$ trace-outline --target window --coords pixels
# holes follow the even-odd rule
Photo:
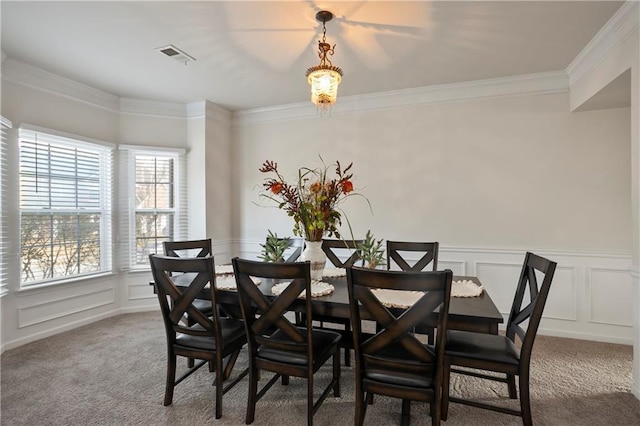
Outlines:
[[[7,194],[7,172],[8,168],[7,155],[8,146],[7,137],[7,132],[12,126],[11,122],[5,118],[0,116],[0,133],[1,137],[0,142],[0,298],[9,292],[6,288],[7,281],[8,239],[8,233],[7,216],[4,210],[5,206],[7,206],[5,198]]]
[[[111,239],[112,147],[100,142],[29,126],[21,126],[19,133],[20,227],[21,286],[26,286],[38,283],[61,280],[110,271],[112,266],[111,251]]]
[[[163,253],[162,242],[184,239],[186,234],[186,202],[184,198],[186,194],[186,183],[183,150],[164,150],[156,148],[121,146],[123,153],[121,157],[122,165],[128,165],[128,173],[126,179],[128,186],[125,192],[130,212],[122,228],[128,229],[129,241],[128,259],[124,263],[125,267],[148,267],[148,255],[155,253]]]

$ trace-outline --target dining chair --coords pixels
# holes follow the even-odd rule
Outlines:
[[[163,244],[164,251],[166,256],[179,257],[199,257],[212,256],[212,248],[211,239],[204,239],[200,240],[165,241]]]
[[[345,268],[354,265],[360,258],[360,254],[358,246],[364,241],[362,240],[352,240],[330,239],[323,239],[322,244],[322,249],[333,266],[340,268]],[[341,257],[346,259],[342,261]]]
[[[290,238],[291,244],[287,257],[283,260],[286,263],[298,262],[304,248],[304,239],[300,238]]]
[[[557,263],[527,251],[525,257],[508,321],[505,335],[499,335],[453,330],[448,332],[445,354],[445,363],[443,383],[443,420],[447,418],[449,401],[500,412],[521,417],[525,426],[532,425],[532,419],[530,401],[530,362],[532,350]],[[507,383],[509,398],[517,399],[515,376],[519,377],[520,411],[484,402],[464,399],[450,396],[450,372],[470,375],[490,380]],[[472,372],[453,368],[453,366],[469,367],[483,372]],[[520,348],[516,343],[516,335],[521,342]],[[486,374],[485,372],[501,373],[505,375]]]
[[[186,258],[193,257],[199,257],[212,256],[212,248],[211,239],[202,239],[200,240],[164,241],[163,244],[164,253],[166,256]],[[213,306],[210,300],[195,299],[193,303],[200,311],[206,315],[212,315]],[[185,318],[187,325],[191,326],[196,323],[186,315]],[[194,360],[189,358],[187,361],[189,367],[193,367],[194,363]]]
[[[439,245],[439,242],[421,242],[399,241],[391,241],[387,240],[386,246],[387,266],[387,270],[392,270],[396,267],[403,271],[408,271],[437,270]],[[429,343],[433,343],[435,329],[419,325],[416,331],[423,334],[427,335]],[[417,260],[410,259],[409,253],[419,253],[423,255]]]
[[[451,290],[452,274],[451,270],[431,272],[390,271],[353,267],[348,267],[347,273],[350,313],[353,325],[353,337],[356,365],[356,390],[355,425],[363,425],[368,401],[376,394],[402,399],[401,425],[410,424],[410,400],[430,403],[430,413],[433,425],[439,425],[441,420],[441,393],[444,349]],[[423,343],[416,336],[414,331],[417,324],[427,322],[439,331],[434,345]],[[361,311],[366,311],[376,324],[376,332],[367,334],[362,331]],[[393,295],[396,302],[389,306],[384,296]],[[403,297],[411,297],[409,302],[398,303]]]
[[[360,255],[359,246],[364,240],[323,239],[322,244],[322,248],[331,264],[337,268],[345,268],[353,265],[361,259]],[[353,348],[352,344],[351,329],[351,324],[349,319],[335,317],[323,315],[324,316],[316,316],[316,320],[320,322],[320,327],[324,327],[324,323],[337,324],[343,326],[343,337],[341,341],[341,345],[344,349],[344,358],[345,366],[351,366],[351,356],[350,352]]]
[[[238,294],[248,342],[249,356],[249,380],[246,424],[254,422],[256,404],[280,377],[283,385],[288,385],[290,376],[307,378],[307,424],[312,425],[314,415],[332,389],[335,397],[340,397],[339,379],[340,375],[340,365],[338,345],[341,335],[333,331],[317,329],[312,326],[310,262],[282,263],[266,263],[236,258],[232,259],[237,284]],[[333,377],[314,404],[314,375],[331,357],[333,360]],[[304,306],[307,314],[305,328],[291,323],[285,315],[298,300],[300,294],[304,294]],[[270,282],[290,282],[287,288],[275,297],[267,297],[255,283],[253,278],[259,278],[263,286]],[[271,379],[258,391],[261,369],[275,373]]]
[[[434,271],[437,270],[439,242],[419,242],[397,241],[391,241],[387,240],[386,244],[387,266],[388,271],[394,269],[393,265],[397,266],[400,270],[407,271],[421,271],[428,268]],[[406,257],[406,252],[423,253],[419,260],[414,261]]]
[[[224,379],[230,377],[234,362],[230,362],[225,367],[223,363],[224,358],[235,357],[246,343],[244,326],[242,320],[230,318],[221,318],[214,309],[211,314],[204,314],[193,302],[197,296],[204,294],[216,305],[216,288],[209,284],[214,282],[214,261],[212,257],[181,258],[169,256],[152,255],[149,258],[166,332],[168,355],[164,405],[168,406],[172,403],[174,388],[206,363],[215,366],[215,419],[222,417],[222,396],[248,374],[248,368],[224,387]],[[176,379],[176,366],[177,356],[201,360]],[[181,274],[193,274],[193,278],[186,288],[173,280],[185,276]],[[181,320],[187,314],[193,323],[186,326]]]

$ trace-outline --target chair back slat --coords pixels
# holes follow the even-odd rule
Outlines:
[[[211,239],[203,239],[201,240],[171,241],[167,241],[163,242],[164,252],[166,256],[177,257],[203,257],[212,255],[212,248]]]
[[[402,271],[420,271],[425,270],[431,263],[431,270],[436,271],[437,267],[439,246],[439,242],[417,242],[391,241],[387,240],[386,253],[387,251],[387,269],[392,270],[392,263],[397,265]],[[402,253],[406,252],[420,252],[424,253],[421,258],[411,265]]]
[[[254,354],[262,344],[274,349],[298,352],[306,352],[311,357],[308,343],[311,337],[311,326],[305,330],[293,324],[285,315],[296,301],[299,295],[304,292],[306,297],[305,302],[307,306],[307,324],[311,325],[310,262],[278,263],[258,262],[235,258],[232,261],[235,273],[241,308],[247,334],[249,350]],[[278,296],[266,297],[251,278],[256,277],[262,280],[269,280],[290,283]]]
[[[451,288],[452,274],[451,270],[432,272],[408,272],[375,270],[356,267],[348,267],[347,274],[349,297],[354,336],[356,359],[365,369],[369,366],[394,370],[406,371],[407,363],[421,371],[440,371],[445,338]],[[387,308],[374,293],[377,289],[422,292],[422,296],[409,308]],[[428,317],[435,317],[434,324],[438,329],[435,347],[424,344],[414,334],[415,327],[423,324]],[[366,311],[369,317],[375,321],[378,326],[377,332],[371,336],[365,336],[362,332],[360,310]]]
[[[345,268],[354,265],[357,261],[361,259],[360,252],[358,247],[364,240],[351,240],[329,239],[323,239],[322,244],[322,249],[331,263],[338,268]],[[342,252],[348,254],[348,257],[343,262],[338,254]]]
[[[521,359],[529,359],[538,328],[546,302],[557,263],[531,253],[527,252],[525,258],[508,321],[506,335],[514,342],[516,334],[522,340],[521,353]],[[524,296],[528,292],[529,298],[528,304],[524,304]],[[538,284],[538,273],[542,276],[542,282]],[[528,320],[526,329],[520,325]]]
[[[304,239],[300,238],[291,238],[292,243],[290,248],[294,248],[292,249],[284,261],[287,263],[298,262],[304,248]]]

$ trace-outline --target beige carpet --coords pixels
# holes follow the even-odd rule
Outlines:
[[[202,369],[177,387],[172,407],[162,406],[166,363],[164,330],[159,313],[151,312],[118,316],[5,352],[1,359],[1,425],[239,425],[244,423],[247,383],[246,378],[224,397],[222,419],[216,421],[213,416],[213,374]],[[640,425],[640,402],[630,394],[632,379],[632,347],[540,336],[534,347],[531,384],[533,417],[535,425]],[[275,385],[258,404],[255,424],[284,426],[304,424],[306,382],[293,377],[289,386]],[[353,425],[354,399],[353,368],[342,367],[342,398],[330,396],[315,415],[315,425]],[[521,425],[518,418],[452,403],[446,425]],[[487,399],[504,400],[506,393],[505,385],[454,375],[452,387],[456,395],[481,397]],[[401,401],[377,396],[374,405],[368,407],[365,425],[390,425],[399,423]],[[412,403],[412,425],[431,425],[427,404]],[[322,385],[330,374],[321,370],[318,379]],[[246,359],[243,354],[238,366],[245,365]]]

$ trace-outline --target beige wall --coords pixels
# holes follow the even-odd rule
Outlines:
[[[371,202],[373,215],[363,200],[354,198],[343,203],[357,238],[370,229],[381,239],[439,240],[442,245],[486,248],[567,249],[627,252],[631,251],[630,163],[630,108],[570,113],[568,93],[561,93],[401,107],[395,109],[335,114],[331,116],[264,123],[241,123],[234,129],[237,158],[242,159],[235,169],[239,239],[260,241],[269,228],[283,235],[291,234],[291,221],[282,211],[255,206],[263,177],[257,170],[265,159],[277,161],[285,175],[293,177],[297,167],[319,165],[319,154],[328,163],[354,161],[355,185]]]
[[[65,97],[13,83],[4,79],[2,79],[2,115],[12,121],[14,127],[18,127],[22,122],[59,131],[109,142],[116,143],[118,138],[119,113],[115,111],[90,105]]]

